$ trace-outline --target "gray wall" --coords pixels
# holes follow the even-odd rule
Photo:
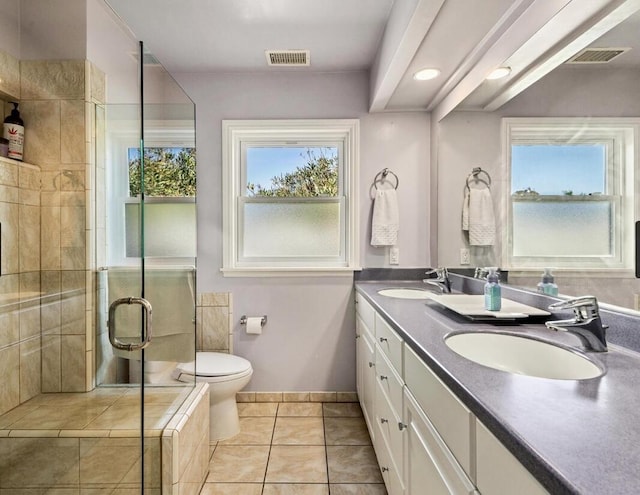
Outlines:
[[[387,266],[386,249],[369,246],[371,205],[369,187],[376,173],[387,166],[400,176],[400,193],[401,226],[399,241],[401,267],[428,266],[430,257],[428,244],[429,204],[430,123],[428,113],[400,113],[368,114],[368,74],[363,72],[341,73],[307,73],[279,72],[271,74],[177,74],[176,78],[196,104],[198,165],[198,292],[233,292],[235,315],[268,315],[269,320],[261,336],[247,335],[237,321],[234,322],[234,353],[250,359],[255,371],[247,390],[289,391],[355,390],[354,308],[351,277],[224,278],[220,272],[222,260],[221,147],[221,119],[325,118],[361,118],[360,207],[361,233],[360,248],[362,265],[369,267]]]

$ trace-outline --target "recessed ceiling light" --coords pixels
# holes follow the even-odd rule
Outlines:
[[[488,80],[492,80],[499,79],[505,77],[510,74],[512,68],[508,67],[500,67],[495,69],[485,78]]]
[[[423,81],[433,79],[440,75],[440,70],[433,68],[426,68],[428,69],[423,69],[417,72],[413,76],[415,80]]]

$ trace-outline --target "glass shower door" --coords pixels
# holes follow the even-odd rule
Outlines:
[[[108,172],[107,215],[108,219],[107,268],[102,275],[107,294],[109,349],[104,346],[98,356],[97,373],[99,384],[127,387],[128,413],[121,427],[138,440],[139,455],[128,477],[126,488],[138,487],[145,491],[159,494],[164,483],[170,483],[172,478],[162,471],[161,433],[196,384],[175,381],[173,371],[178,362],[193,361],[195,357],[195,117],[194,104],[140,41],[138,48],[139,103],[105,105],[107,164],[114,169]]]

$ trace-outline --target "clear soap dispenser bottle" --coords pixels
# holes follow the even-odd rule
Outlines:
[[[501,287],[499,283],[498,267],[489,267],[488,270],[487,281],[484,287],[484,305],[486,310],[491,311],[499,311],[501,308]]]
[[[538,292],[548,295],[554,296],[558,296],[558,286],[554,282],[554,277],[551,272],[551,268],[545,268],[541,280],[537,285]]]

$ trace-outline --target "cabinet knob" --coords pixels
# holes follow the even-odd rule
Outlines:
[[[388,419],[382,418],[380,420],[382,425],[383,424],[388,423]]]
[[[379,340],[381,343],[389,341],[388,340],[388,339],[383,337],[380,337]]]
[[[402,431],[407,428],[407,425],[401,422],[398,422],[398,427],[400,431]]]
[[[375,366],[375,363],[371,362],[368,362],[368,364],[370,368]]]
[[[380,379],[381,381],[389,379],[388,378],[388,377],[384,375],[380,375]]]
[[[360,335],[356,334],[356,337],[354,338],[359,339],[360,337]]]
[[[389,468],[387,467],[381,467],[381,470],[384,474],[384,472],[388,472],[389,470]]]

